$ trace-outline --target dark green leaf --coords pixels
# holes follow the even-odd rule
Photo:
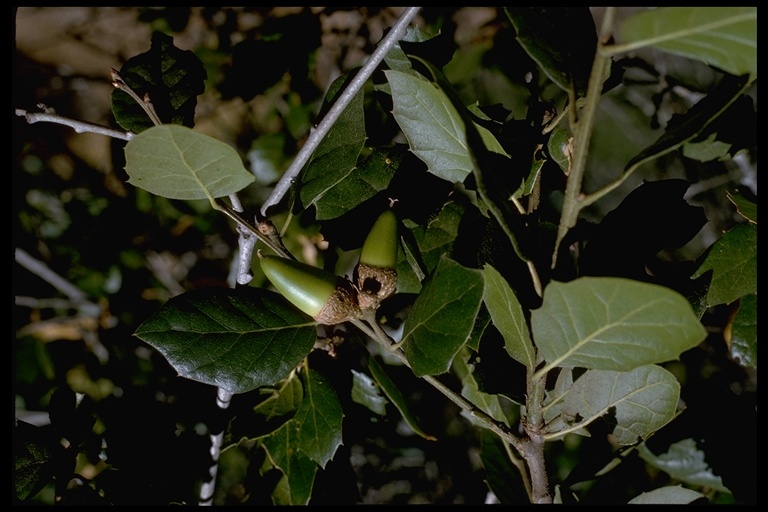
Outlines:
[[[296,374],[292,373],[288,378],[281,381],[279,386],[275,388],[269,388],[265,387],[260,390],[262,394],[270,395],[253,408],[254,412],[263,416],[266,420],[270,420],[283,417],[294,413],[299,407],[303,398],[303,388],[300,380]]]
[[[712,245],[698,270],[692,276],[693,280],[711,270],[714,271],[707,296],[707,303],[711,306],[729,303],[745,295],[756,293],[757,289],[757,228],[755,224],[745,222],[731,229]]]
[[[317,219],[322,220],[335,218],[347,213],[379,192],[387,188],[403,157],[402,152],[393,150],[376,149],[355,167],[340,181],[333,187],[328,189],[316,203]]]
[[[630,370],[638,366],[674,360],[683,352],[699,344],[706,336],[706,332],[696,316],[689,302],[680,294],[666,287],[619,278],[599,278],[583,277],[567,283],[552,282],[545,288],[542,307],[533,311],[531,321],[534,342],[546,361],[546,366],[539,371],[543,373],[555,367],[578,367],[608,370]]]
[[[747,74],[739,77],[725,76],[719,83],[707,96],[682,115],[673,116],[668,124],[665,132],[657,141],[630,160],[624,170],[632,168],[676,149],[702,132],[706,127],[726,110],[732,103],[738,99],[748,85],[749,81]]]
[[[152,44],[149,51],[131,58],[125,62],[119,72],[124,82],[142,99],[147,94],[162,123],[171,123],[190,127],[194,125],[194,116],[197,103],[197,96],[204,91],[207,74],[203,65],[192,51],[175,48],[172,37],[160,32],[154,32],[152,36]],[[137,133],[153,126],[152,122],[139,104],[125,92],[115,88],[112,94],[112,110],[115,118],[122,128]]]
[[[458,234],[458,230],[466,207],[461,203],[449,201],[443,207],[439,213],[424,226],[419,225],[411,227],[413,238],[417,245],[417,249],[425,266],[425,272],[429,273],[435,268],[443,255],[452,253],[453,245]],[[407,259],[399,261],[396,268],[398,275],[398,293],[418,293],[421,289],[421,279],[415,274]]]
[[[502,505],[530,505],[530,501],[523,485],[519,470],[510,460],[508,448],[504,446],[504,442],[494,434],[484,429],[481,434],[482,445],[480,453],[481,460],[486,472],[486,483]]]
[[[568,427],[561,434],[583,428],[598,418],[607,416],[606,421],[614,426],[612,433],[616,442],[621,445],[630,445],[636,443],[640,438],[645,439],[673,419],[676,411],[680,393],[680,385],[671,373],[656,365],[645,365],[626,372],[598,370],[589,370],[576,380],[564,397],[562,413]]]
[[[666,453],[657,456],[649,450],[645,443],[641,443],[638,447],[639,456],[650,465],[669,474],[675,480],[697,487],[704,487],[714,489],[721,492],[730,492],[723,484],[722,479],[718,476],[714,475],[705,460],[705,453],[697,448],[696,443],[693,439],[688,438],[671,445]]]
[[[13,446],[14,468],[13,474],[15,494],[19,500],[25,501],[34,496],[50,482],[55,472],[55,461],[52,457],[53,453],[44,433],[44,429],[18,420],[13,433],[14,439]]]
[[[742,297],[739,305],[739,309],[731,325],[731,330],[730,351],[733,357],[739,360],[742,366],[757,368],[757,294],[752,294]]]
[[[300,198],[305,209],[311,205],[316,204],[318,220],[335,217],[347,211],[339,201],[349,201],[345,196],[360,186],[360,173],[352,176],[357,164],[357,160],[366,138],[363,104],[364,94],[361,89],[353,98],[313,154],[301,178]],[[329,89],[325,102],[326,109],[331,103],[342,90],[349,77],[343,76],[336,79]],[[323,197],[339,185],[343,187],[331,195],[326,203]],[[353,178],[350,184],[345,183],[349,178]]]
[[[148,129],[134,137],[125,147],[126,164],[125,169],[130,178],[128,182],[138,187],[160,196],[172,199],[189,200],[217,198],[238,192],[254,181],[254,176],[244,168],[241,158],[231,146],[214,138],[177,125],[163,125]]]
[[[435,437],[424,432],[421,428],[417,418],[410,409],[405,398],[397,386],[382,367],[373,357],[368,357],[368,366],[371,374],[382,390],[399,411],[403,418],[416,434],[428,440],[435,441]]]
[[[736,207],[740,215],[750,222],[757,224],[757,204],[749,200],[737,192],[727,192],[727,197]]]
[[[284,474],[271,494],[275,505],[307,505],[310,499],[317,469],[317,464],[313,461],[297,447],[301,441],[295,422],[290,421],[273,434],[264,440],[263,444],[269,455],[269,459]]]
[[[444,256],[420,293],[405,323],[403,336],[405,352],[414,372],[417,376],[442,374],[449,369],[452,359],[467,340],[471,332],[482,300],[484,287],[482,274],[479,270],[469,269]]]
[[[699,60],[734,75],[750,74],[757,77],[757,8],[753,6],[718,6],[714,7],[666,7],[649,10],[636,14],[623,22],[618,32],[623,43],[631,43],[633,47],[644,46],[651,46],[674,54]]]
[[[315,321],[299,311],[280,295],[269,290],[257,288],[232,289],[210,288],[191,291],[171,299],[137,329],[135,335],[162,353],[180,376],[222,388],[232,393],[241,393],[266,385],[274,385],[288,375],[311,350],[317,335]]]
[[[481,391],[470,366],[469,367],[463,357],[455,357],[453,361],[453,368],[461,380],[462,384],[461,395],[473,403],[481,410],[499,422],[509,424],[508,420],[503,409],[500,396],[496,394],[491,394]],[[477,426],[486,428],[486,424],[478,420],[475,415],[462,410],[462,415]]]
[[[450,182],[462,182],[472,171],[473,166],[466,139],[464,124],[459,113],[444,92],[426,79],[397,71],[389,70],[385,72],[391,87],[394,106],[393,114],[409,142],[412,151],[427,164],[429,172]],[[485,127],[476,127],[489,150],[505,154],[497,140]]]
[[[336,393],[324,376],[318,372],[310,370],[303,375],[304,393],[304,399],[293,421],[297,430],[298,439],[294,449],[300,451],[320,466],[324,468],[328,461],[332,459],[337,449],[342,443],[342,420],[344,415]]]
[[[552,132],[547,143],[547,150],[549,155],[567,175],[570,171],[573,146],[573,138],[569,130],[557,126]]]
[[[387,401],[385,397],[380,394],[380,389],[374,381],[366,375],[358,371],[352,370],[353,380],[351,395],[353,402],[360,404],[377,414],[382,416],[386,414],[386,407]]]
[[[569,91],[573,87],[577,95],[581,96],[585,93],[597,45],[597,36],[592,14],[587,6],[576,7],[506,7],[505,11],[515,27],[518,40],[526,51],[556,85],[565,91]]]
[[[535,351],[530,339],[529,328],[521,306],[514,292],[504,278],[491,265],[485,265],[483,272],[485,283],[484,301],[489,311],[494,324],[501,333],[505,341],[505,347],[510,356],[523,364],[531,370],[535,367],[536,357]]]

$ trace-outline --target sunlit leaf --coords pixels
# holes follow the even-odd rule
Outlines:
[[[757,368],[757,294],[750,294],[741,298],[738,311],[730,327],[730,351],[733,357],[739,360],[740,364],[748,367]]]
[[[723,484],[722,479],[718,476],[714,475],[705,460],[705,453],[697,448],[696,442],[691,437],[672,444],[667,452],[657,456],[651,452],[645,443],[641,443],[638,447],[638,452],[641,458],[652,466],[669,474],[673,479],[693,486],[710,488],[723,492],[730,492]]]
[[[361,89],[355,95],[314,152],[301,178],[300,198],[305,209],[314,203],[317,207],[317,220],[331,218],[347,211],[337,201],[351,201],[347,194],[360,187],[361,173],[353,173],[357,164],[357,160],[366,138],[363,104],[364,94]],[[348,77],[343,76],[336,79],[329,89],[325,102],[326,109],[342,90]],[[343,188],[330,196],[327,205],[323,200],[324,196],[337,187]],[[363,190],[373,195],[365,186]],[[352,183],[345,183],[349,179],[353,179]],[[354,206],[360,203],[355,202]]]
[[[405,323],[403,336],[404,342],[403,348],[416,376],[435,375],[448,371],[453,358],[469,337],[482,300],[484,284],[480,270],[469,269],[446,257],[443,257],[417,298]]]
[[[506,281],[496,269],[489,265],[485,265],[483,271],[485,282],[484,302],[489,311],[494,324],[501,333],[505,341],[505,348],[511,357],[525,365],[530,369],[535,368],[535,352],[531,341],[527,322],[520,304],[514,292]]]
[[[351,396],[353,402],[360,404],[364,406],[373,412],[382,416],[386,414],[386,409],[387,399],[380,394],[380,389],[373,379],[364,374],[352,369],[353,381]]]
[[[579,367],[610,370],[630,370],[638,366],[674,360],[683,352],[699,344],[706,336],[706,331],[697,318],[689,302],[680,294],[666,287],[620,278],[603,278],[583,277],[567,283],[552,282],[545,288],[542,307],[532,312],[532,330],[534,342],[544,357],[547,366],[540,373],[555,367]]]
[[[463,120],[444,92],[427,80],[394,70],[384,72],[391,86],[394,106],[393,114],[409,142],[412,151],[428,165],[428,171],[450,182],[462,182],[472,171],[473,166],[466,139]],[[486,142],[494,139],[487,129],[477,126],[478,131]],[[500,148],[497,141],[488,148],[492,150]]]
[[[707,499],[704,495],[695,491],[685,488],[680,485],[668,486],[643,493],[630,500],[627,504],[640,505],[682,505],[689,504],[700,499]]]
[[[344,415],[336,393],[324,376],[313,370],[309,370],[304,376],[304,399],[293,421],[298,431],[298,443],[293,449],[299,450],[323,468],[332,459],[338,448],[342,443],[342,420]]]
[[[150,50],[127,60],[119,70],[120,78],[142,99],[148,97],[155,111],[162,122],[193,127],[198,96],[204,92],[207,73],[202,63],[192,51],[179,49],[173,45],[173,38],[157,30],[153,35]],[[155,125],[144,110],[128,93],[116,88],[112,93],[112,111],[118,124],[124,129],[138,133]]]
[[[734,75],[751,74],[757,77],[757,8],[752,6],[736,6],[698,7],[664,7],[641,12],[625,20],[619,28],[620,40],[624,43],[631,43],[635,46],[651,46],[674,54],[699,60]]]
[[[311,350],[317,335],[315,322],[308,316],[300,312],[278,293],[259,288],[230,289],[222,288],[209,288],[190,291],[171,299],[137,329],[135,335],[162,353],[180,376],[222,388],[232,393],[241,393],[266,385],[274,385],[288,375]]]
[[[757,292],[757,228],[755,224],[746,222],[736,226],[728,231],[712,245],[698,270],[692,276],[693,280],[711,270],[713,273],[707,297],[707,303],[711,306],[732,302],[740,297]]]
[[[368,357],[368,366],[372,376],[385,394],[392,402],[398,410],[406,422],[413,430],[418,435],[428,440],[435,441],[435,437],[423,431],[419,424],[418,418],[412,412],[404,396],[398,387],[391,379],[384,369],[373,357]]]
[[[241,158],[231,146],[214,138],[177,125],[161,125],[146,130],[134,137],[125,147],[126,164],[125,169],[130,178],[128,182],[138,187],[160,196],[172,199],[189,200],[217,198],[238,192],[254,181],[254,176],[244,168]]]
[[[599,370],[589,370],[576,380],[564,398],[562,412],[570,430],[582,428],[601,417],[610,425],[614,426],[612,433],[617,443],[625,446],[646,438],[672,420],[676,410],[680,392],[680,385],[671,373],[655,364],[639,367],[627,372]]]

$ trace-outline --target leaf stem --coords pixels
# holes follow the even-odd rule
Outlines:
[[[604,54],[601,49],[611,31],[616,8],[608,7],[605,12],[588,86],[583,109],[578,119],[572,126],[575,141],[574,146],[572,166],[568,177],[560,221],[552,259],[551,268],[555,267],[558,255],[559,247],[568,230],[575,225],[582,206],[582,183],[586,166],[589,144],[596,118],[597,109],[601,95],[604,81],[611,62],[610,57]]]

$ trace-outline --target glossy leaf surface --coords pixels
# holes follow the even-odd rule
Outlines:
[[[222,388],[232,393],[241,393],[266,385],[273,385],[287,376],[310,351],[316,338],[316,323],[301,313],[279,294],[265,289],[250,288],[234,290],[222,288],[210,288],[188,292],[171,299],[137,329],[135,335],[161,352],[180,376]]]

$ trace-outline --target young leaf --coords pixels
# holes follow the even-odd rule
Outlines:
[[[336,393],[322,374],[310,369],[304,376],[304,398],[294,420],[298,435],[297,443],[293,449],[300,451],[323,468],[333,456],[338,448],[342,443],[342,420],[344,415]]]
[[[446,257],[443,257],[416,300],[404,326],[404,350],[414,372],[417,376],[442,374],[449,369],[452,359],[467,340],[471,332],[482,300],[484,287],[482,274],[479,270],[469,269]]]
[[[353,383],[351,395],[353,401],[364,406],[374,413],[382,416],[386,414],[386,407],[387,401],[385,397],[380,394],[380,389],[372,379],[366,375],[353,369],[352,371],[353,379]]]
[[[750,74],[757,77],[757,8],[752,6],[730,6],[728,7],[666,7],[641,12],[623,22],[618,32],[623,43],[631,43],[635,46],[651,46],[674,54],[699,60],[734,75]]]
[[[241,158],[231,146],[212,137],[196,132],[189,128],[175,125],[161,125],[143,131],[125,145],[126,164],[125,169],[130,178],[128,182],[151,193],[171,199],[187,200],[210,199],[225,196],[239,191],[254,181],[254,176],[244,168]]]
[[[535,351],[531,342],[527,322],[520,304],[514,292],[506,281],[497,270],[490,265],[485,265],[483,271],[485,281],[484,301],[489,311],[494,324],[498,328],[505,340],[505,347],[509,355],[530,369],[535,368]]]
[[[638,447],[639,456],[650,465],[670,475],[673,479],[693,486],[710,488],[722,492],[730,492],[723,484],[722,479],[718,476],[714,475],[705,460],[705,453],[697,448],[696,443],[693,439],[688,438],[672,444],[667,452],[658,456],[651,452],[645,443],[641,443]]]
[[[317,210],[317,219],[321,220],[337,216],[339,208],[338,199],[346,197],[351,190],[346,181],[356,168],[357,160],[366,138],[363,104],[364,94],[361,89],[354,97],[314,152],[301,179],[300,199],[305,209],[315,203]],[[347,78],[343,76],[336,79],[329,89],[325,103],[325,109],[332,103],[337,93],[342,91]],[[343,188],[330,197],[328,207],[321,198],[339,185]]]
[[[692,280],[711,270],[713,271],[712,279],[707,296],[707,302],[710,306],[729,303],[744,295],[757,293],[757,228],[755,224],[744,222],[729,230],[711,246],[705,259],[699,268],[692,276]]]
[[[176,48],[173,44],[173,38],[161,32],[153,32],[150,50],[127,60],[120,70],[120,75],[124,82],[141,98],[148,96],[161,121],[190,127],[194,126],[194,117],[198,95],[204,92],[207,73],[202,63],[193,52]],[[122,128],[137,133],[154,126],[142,107],[124,91],[116,89],[112,92],[112,110],[115,118]]]
[[[372,376],[381,388],[381,389],[392,402],[398,410],[403,418],[416,434],[427,440],[434,441],[435,437],[426,433],[422,430],[416,417],[411,411],[404,396],[386,372],[376,360],[372,356],[368,358],[368,366]]]
[[[537,373],[542,374],[555,367],[578,367],[608,370],[630,370],[639,366],[677,359],[681,353],[699,344],[706,336],[706,332],[694,313],[690,304],[682,295],[666,287],[620,278],[599,278],[583,277],[567,283],[552,282],[545,288],[542,307],[533,311],[531,319],[533,338],[547,365]]]
[[[275,505],[307,505],[311,496],[318,465],[300,450],[296,448],[300,441],[295,422],[290,421],[263,441],[263,445],[266,450],[273,465],[284,474],[271,494]]]
[[[299,311],[278,293],[259,288],[232,289],[210,288],[191,291],[171,299],[137,329],[135,335],[162,353],[180,376],[222,388],[232,393],[242,393],[266,385],[273,385],[287,376],[311,350],[317,335],[315,321]]]
[[[564,398],[562,413],[569,424],[568,431],[584,427],[599,418],[606,416],[606,421],[615,426],[612,433],[617,443],[621,445],[629,445],[646,438],[672,420],[676,410],[680,392],[680,385],[671,373],[656,365],[645,365],[626,372],[599,370],[589,370],[577,379]]]
[[[409,142],[412,151],[428,165],[428,171],[450,182],[462,182],[472,171],[473,166],[461,117],[444,92],[427,80],[402,72],[390,70],[384,71],[391,86],[394,107],[393,114]],[[485,127],[476,126],[488,149],[504,154],[498,142]]]

